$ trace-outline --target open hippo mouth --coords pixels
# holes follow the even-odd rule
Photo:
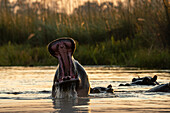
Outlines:
[[[78,81],[78,77],[76,72],[75,69],[72,56],[74,52],[75,48],[75,43],[72,39],[66,38],[61,38],[63,39],[59,39],[55,40],[49,44],[48,49],[51,55],[57,58],[59,62],[59,76],[58,74],[55,82],[57,82],[54,84],[61,84],[65,83],[70,82]]]

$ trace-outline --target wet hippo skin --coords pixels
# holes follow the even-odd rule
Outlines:
[[[146,92],[170,92],[170,81],[169,83],[163,84],[162,84],[151,89]]]
[[[90,89],[90,93],[113,93],[112,85],[108,85],[107,88],[103,87],[95,87]]]
[[[155,77],[146,76],[146,77],[139,78],[141,77],[135,78],[132,79],[132,83],[121,84],[118,86],[127,86],[140,85],[158,85],[160,84],[156,81],[157,79],[157,75],[153,76]]]
[[[82,65],[76,60],[73,58],[73,54],[75,50],[76,47],[75,42],[72,38],[59,38],[61,39],[57,39],[49,43],[48,48],[48,50],[53,57],[57,58],[59,63],[54,78],[52,89],[52,97],[55,98],[62,98],[70,96],[73,97],[77,96],[79,97],[83,97],[88,96],[88,95],[90,92],[90,85],[87,73],[86,72]]]

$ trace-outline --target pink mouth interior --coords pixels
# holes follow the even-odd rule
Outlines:
[[[51,49],[55,52],[54,56],[56,56],[58,58],[59,62],[59,66],[60,72],[58,82],[62,82],[68,80],[72,80],[76,79],[76,77],[74,71],[74,67],[72,59],[72,43],[70,41],[64,40],[60,40],[62,41],[59,41],[52,45]]]

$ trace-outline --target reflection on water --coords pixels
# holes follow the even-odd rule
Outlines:
[[[91,87],[101,86],[106,87],[110,84],[112,85],[115,91],[115,94],[90,94],[89,97],[83,98],[64,99],[60,99],[52,100],[51,97],[51,90],[53,78],[55,71],[56,67],[46,66],[48,67],[0,67],[0,112],[23,112],[27,111],[32,112],[61,112],[65,113],[70,112],[144,112],[142,111],[151,112],[170,112],[170,93],[156,92],[144,92],[147,90],[155,86],[127,86],[119,87],[119,83],[127,83],[131,82],[132,78],[140,76],[141,77],[158,75],[158,79],[157,81],[161,84],[170,82],[170,70],[141,70],[137,68],[116,67],[98,66],[84,66],[89,76]]]
[[[81,111],[83,112],[87,112],[89,111],[89,107],[88,109],[90,99],[88,98],[76,98],[72,99],[57,99],[53,100],[54,109],[56,109],[56,112],[70,113],[75,112]]]

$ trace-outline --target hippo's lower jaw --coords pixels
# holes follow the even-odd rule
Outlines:
[[[79,80],[77,79],[73,80],[68,80],[61,82],[57,83],[56,81],[56,84],[53,85],[52,94],[53,99],[58,98],[73,98],[78,97],[77,93],[78,83],[79,85]]]

